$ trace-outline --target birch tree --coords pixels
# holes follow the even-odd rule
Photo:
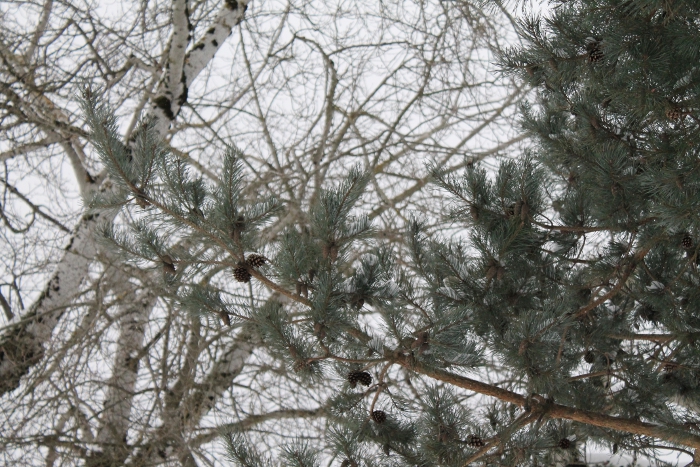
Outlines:
[[[287,226],[303,223],[306,208],[358,161],[371,170],[366,206],[379,227],[376,236],[395,239],[410,210],[425,216],[433,230],[444,227],[435,209],[441,198],[426,188],[428,160],[449,172],[479,160],[505,156],[523,137],[505,129],[524,90],[490,72],[490,59],[501,47],[506,24],[465,4],[390,2],[318,5],[300,2],[249,3],[245,1],[101,4],[97,2],[47,2],[10,2],[3,6],[0,46],[0,117],[2,173],[2,329],[0,337],[1,451],[5,463],[61,465],[207,465],[218,462],[217,427],[228,422],[246,430],[288,432],[289,426],[318,428],[326,410],[309,393],[303,393],[260,342],[255,330],[244,326],[228,327],[225,314],[214,319],[172,301],[168,275],[184,267],[170,258],[135,263],[97,239],[102,225],[110,220],[125,227],[139,221],[132,211],[85,211],[94,196],[113,196],[115,183],[98,159],[75,98],[85,89],[98,90],[114,111],[124,148],[137,143],[142,122],[150,122],[169,150],[207,180],[219,182],[226,145],[239,147],[248,182],[246,195],[262,199],[273,194],[288,206],[284,216],[260,230],[261,237],[272,243]],[[213,274],[201,279],[234,300],[259,305],[279,298],[260,288],[232,289]]]

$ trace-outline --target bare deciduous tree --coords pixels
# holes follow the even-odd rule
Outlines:
[[[174,153],[197,168],[205,178],[218,179],[224,147],[233,143],[243,152],[252,197],[278,196],[289,208],[279,222],[268,226],[262,235],[272,240],[286,225],[304,224],[301,208],[315,201],[322,189],[358,162],[372,171],[370,206],[380,236],[393,238],[411,211],[430,219],[435,229],[445,227],[436,212],[442,200],[427,188],[426,161],[450,171],[477,160],[507,154],[523,137],[505,129],[523,90],[492,73],[490,60],[506,30],[505,24],[464,3],[364,2],[345,3],[201,1],[103,3],[47,0],[43,3],[9,2],[1,7],[0,62],[0,119],[2,172],[0,305],[3,309],[0,343],[1,447],[3,462],[30,465],[215,465],[223,459],[215,441],[220,424],[232,423],[241,429],[271,431],[283,438],[291,427],[310,433],[323,426],[324,407],[294,381],[248,328],[228,328],[225,318],[185,310],[169,298],[166,275],[179,266],[165,259],[159,264],[132,264],[97,240],[103,221],[114,219],[114,212],[88,213],[84,208],[95,194],[109,193],[113,186],[95,156],[75,99],[85,88],[102,93],[119,116],[124,142],[132,141],[141,121],[151,120]],[[212,278],[212,286],[252,306],[271,298],[265,290],[237,288]],[[137,220],[123,214],[117,221],[126,224]]]

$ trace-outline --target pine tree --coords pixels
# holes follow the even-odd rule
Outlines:
[[[306,224],[290,226],[273,244],[261,245],[255,229],[285,209],[274,200],[247,200],[242,197],[245,179],[238,150],[228,152],[219,187],[190,176],[186,164],[163,149],[146,123],[131,149],[118,142],[111,112],[90,96],[83,105],[95,144],[121,191],[109,199],[96,199],[94,209],[118,207],[135,211],[143,220],[127,233],[106,226],[104,235],[140,263],[162,264],[172,299],[198,312],[226,315],[256,327],[269,350],[312,391],[322,381],[335,380],[337,391],[327,397],[325,438],[286,446],[279,454],[285,463],[311,466],[333,457],[338,465],[467,465],[478,460],[486,465],[577,465],[587,444],[653,456],[659,447],[689,452],[700,466],[700,387],[698,239],[700,235],[700,165],[698,135],[700,32],[700,5],[693,1],[580,0],[554,3],[551,15],[522,23],[525,45],[503,55],[502,64],[537,89],[537,100],[524,109],[523,123],[537,144],[519,160],[503,162],[495,174],[471,165],[459,177],[433,170],[435,184],[454,195],[455,235],[429,233],[418,220],[410,221],[404,244],[387,245],[374,238],[368,217],[354,209],[372,175],[356,166],[338,186],[328,188],[306,210]],[[286,298],[258,308],[228,301],[198,285],[197,277],[223,268]],[[240,465],[262,466],[272,462],[270,454],[257,452],[251,439],[234,432],[227,434],[231,458]]]

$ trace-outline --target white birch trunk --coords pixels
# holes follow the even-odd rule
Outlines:
[[[80,286],[87,274],[91,261],[97,253],[97,247],[93,234],[100,220],[98,216],[92,215],[83,217],[76,227],[62,258],[41,295],[28,312],[20,316],[15,323],[11,324],[0,338],[0,396],[12,391],[19,386],[21,378],[28,373],[31,367],[44,357],[44,343],[48,341],[59,320],[75,295],[80,291]]]
[[[31,367],[43,358],[45,344],[86,276],[92,260],[99,251],[92,235],[99,220],[103,222],[112,220],[92,215],[83,217],[76,227],[75,232],[45,289],[29,312],[19,317],[0,337],[0,397],[19,387],[21,378],[28,373]],[[218,49],[230,34],[233,27],[242,21],[249,0],[226,0],[222,9],[204,38],[187,53],[185,49],[189,35],[186,0],[176,0],[173,8],[174,26],[168,67],[158,87],[151,114],[161,138],[165,138],[171,123],[176,117],[187,98],[187,89],[213,57]]]
[[[140,291],[121,273],[116,273],[113,278],[118,286],[111,288],[117,295],[122,296],[123,305],[118,322],[119,326],[119,338],[112,366],[112,374],[109,380],[95,443],[101,446],[101,450],[92,454],[87,463],[89,465],[122,465],[129,453],[127,440],[134,395],[143,347],[146,325],[151,311],[157,300],[157,296],[150,290]]]

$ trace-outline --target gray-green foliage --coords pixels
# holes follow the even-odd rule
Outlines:
[[[419,219],[409,223],[403,244],[385,244],[375,239],[368,217],[355,208],[371,176],[356,166],[337,187],[327,187],[305,210],[299,225],[291,225],[262,246],[258,228],[286,208],[271,200],[242,199],[245,180],[235,148],[227,152],[219,186],[211,186],[190,173],[186,164],[160,147],[146,123],[128,148],[115,135],[116,123],[104,106],[87,96],[84,107],[96,146],[118,189],[113,196],[96,199],[96,210],[136,201],[139,220],[127,232],[108,227],[105,235],[138,261],[175,266],[166,281],[173,298],[204,313],[225,314],[235,323],[249,322],[257,329],[264,346],[310,388],[329,378],[338,382],[334,395],[320,390],[328,427],[319,439],[284,447],[276,458],[259,454],[242,433],[228,436],[232,460],[243,466],[260,466],[275,463],[314,467],[332,457],[346,465],[463,465],[479,458],[487,465],[550,465],[577,460],[585,443],[653,455],[656,447],[700,448],[700,386],[698,241],[700,237],[700,165],[698,141],[700,12],[695,2],[580,0],[554,4],[551,17],[523,22],[526,45],[503,56],[503,65],[539,89],[538,100],[524,109],[524,124],[537,143],[522,159],[502,163],[495,174],[470,166],[459,176],[432,170],[435,184],[455,196],[449,215],[461,236],[428,235]],[[246,267],[264,286],[287,299],[255,307],[198,284],[197,278]],[[352,371],[370,371],[374,378],[369,389],[340,382]],[[247,253],[264,251],[271,263],[258,270],[245,263]],[[472,391],[496,397],[470,399]],[[385,412],[386,422],[371,411]]]

